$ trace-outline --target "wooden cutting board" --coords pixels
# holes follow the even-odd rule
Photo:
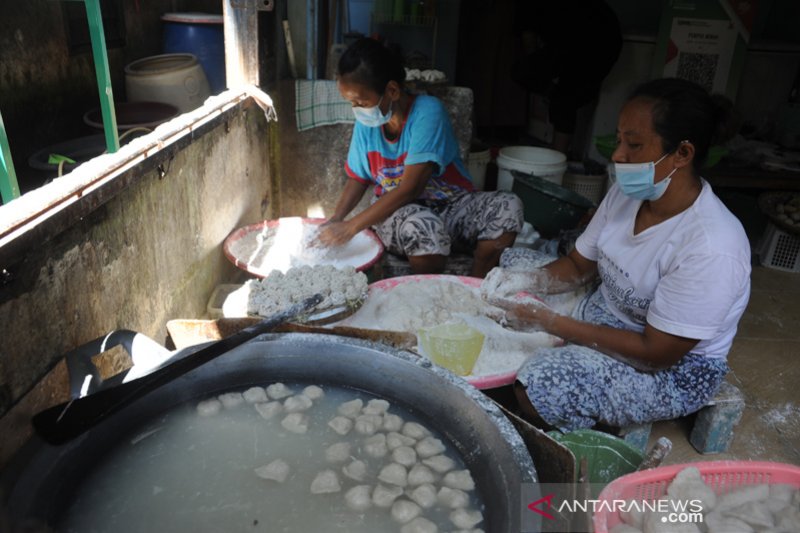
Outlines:
[[[166,326],[169,335],[176,349],[181,349],[185,347],[225,338],[243,329],[259,322],[259,318],[221,318],[214,320],[188,319],[176,319],[168,321]],[[401,349],[410,350],[417,344],[415,335],[405,332],[397,332],[338,326],[332,327],[315,326],[287,323],[273,330],[278,332],[319,333],[350,337],[383,343]]]

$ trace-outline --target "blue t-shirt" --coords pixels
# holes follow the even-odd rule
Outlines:
[[[374,193],[378,196],[399,186],[406,164],[434,163],[436,168],[419,200],[447,200],[466,191],[474,191],[469,174],[460,158],[458,144],[454,135],[448,114],[441,102],[436,97],[420,95],[413,98],[410,111],[398,137],[391,141],[386,139],[382,127],[367,127],[356,121],[345,167],[346,172],[349,177],[365,184],[375,183]]]

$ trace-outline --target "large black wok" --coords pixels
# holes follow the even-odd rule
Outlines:
[[[206,397],[211,393],[234,390],[278,381],[336,385],[363,390],[404,406],[441,432],[461,453],[476,482],[478,490],[486,505],[483,529],[489,532],[532,531],[538,524],[521,524],[526,502],[522,501],[522,484],[536,483],[536,475],[531,458],[519,434],[491,401],[468,383],[414,355],[379,344],[328,335],[284,334],[259,336],[138,400],[76,439],[62,446],[51,446],[34,437],[3,475],[2,490],[13,525],[32,517],[55,526],[74,496],[75,488],[101,456],[160,413],[188,401]],[[175,357],[184,357],[197,348],[178,352]]]

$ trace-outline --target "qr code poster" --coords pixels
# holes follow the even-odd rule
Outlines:
[[[673,18],[663,75],[667,77],[677,77],[695,82],[713,93],[725,93],[731,68],[738,34],[737,29],[731,21],[725,20],[681,18]]]

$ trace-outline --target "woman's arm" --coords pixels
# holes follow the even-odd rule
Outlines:
[[[653,371],[667,368],[675,364],[697,344],[700,340],[681,337],[663,332],[647,324],[642,333],[583,322],[564,315],[560,315],[545,307],[519,304],[503,305],[507,310],[507,318],[511,324],[517,328],[537,328],[557,336],[569,342],[586,346],[606,354],[643,371]]]
[[[597,263],[584,257],[576,250],[572,250],[568,255],[559,258],[543,267],[530,271],[515,271],[509,268],[497,267],[490,271],[481,285],[481,293],[485,299],[491,302],[511,296],[520,292],[527,292],[539,295],[561,293],[576,289],[595,278],[597,274]]]
[[[338,201],[333,215],[328,220],[329,223],[336,222],[341,222],[356,206],[363,196],[369,185],[369,184],[354,179],[348,178],[343,191]]]
[[[374,203],[357,215],[346,221],[335,221],[325,226],[320,233],[320,240],[324,245],[331,246],[341,245],[347,242],[360,231],[373,225],[380,223],[401,207],[413,201],[421,195],[435,168],[435,164],[431,163],[405,165],[404,173],[398,187],[385,193]],[[337,205],[337,215],[339,210]]]

